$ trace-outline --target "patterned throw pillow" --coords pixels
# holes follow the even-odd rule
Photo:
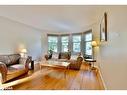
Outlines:
[[[11,62],[10,64],[13,65],[14,64],[18,64],[19,63],[20,55],[18,54],[13,54],[8,56]]]
[[[61,52],[59,55],[59,59],[68,59],[69,60],[71,56],[69,52]]]

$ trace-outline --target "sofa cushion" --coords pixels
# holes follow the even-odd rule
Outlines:
[[[63,52],[59,53],[59,59],[70,59],[71,56],[69,52]]]
[[[76,60],[78,56],[79,55],[72,55],[71,58],[72,60]]]
[[[20,55],[18,54],[14,54],[7,56],[10,58],[11,62],[9,65],[19,64],[17,63],[19,63]]]
[[[18,71],[18,70],[22,70],[26,68],[25,67],[23,64],[14,64],[16,65],[12,65],[8,67],[8,74],[11,74]]]
[[[10,66],[8,65],[12,63],[11,62],[10,58],[6,55],[0,55],[0,62],[2,62],[8,66]]]
[[[8,73],[7,71],[6,81],[10,80],[19,76],[26,73],[27,71],[24,67],[24,65],[18,64],[14,64],[16,65],[12,65],[8,67]]]
[[[15,64],[17,64],[20,58],[20,55],[18,54],[12,54],[10,55],[0,55],[0,62],[2,62],[6,64],[8,66]]]

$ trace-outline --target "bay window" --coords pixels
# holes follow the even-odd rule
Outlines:
[[[82,33],[74,34],[71,35],[67,34],[59,35],[49,34],[48,37],[48,50],[52,50],[52,51],[57,53],[62,52],[68,52],[68,50],[71,51],[72,54],[76,54],[80,52],[84,55],[92,57],[92,44],[91,46],[92,40],[92,31],[93,30]]]

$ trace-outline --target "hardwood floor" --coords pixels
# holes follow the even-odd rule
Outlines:
[[[83,64],[82,65],[81,70],[78,71],[74,70],[68,70],[67,75],[66,79],[65,77],[64,79],[64,71],[61,69],[53,69],[49,68],[51,69],[44,68],[41,70],[37,68],[39,68],[37,64],[34,71],[30,71],[28,75],[24,76],[22,76],[19,80],[21,79],[22,81],[22,77],[26,78],[29,77],[31,78],[27,79],[26,80],[15,85],[13,87],[14,90],[103,90],[104,88],[98,72],[97,71],[93,71],[89,70],[89,65]]]

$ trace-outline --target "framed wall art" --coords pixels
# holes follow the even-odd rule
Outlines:
[[[107,13],[105,12],[102,19],[101,18],[100,27],[100,41],[107,41]]]

